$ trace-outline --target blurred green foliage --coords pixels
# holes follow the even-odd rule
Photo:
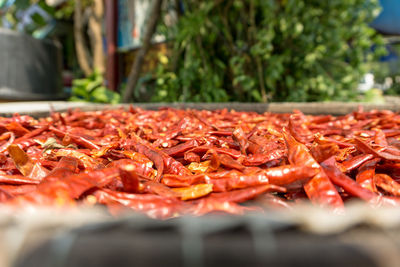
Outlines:
[[[171,52],[166,58],[162,58],[154,74],[155,83],[152,101],[203,101],[207,102],[242,101],[321,101],[334,100],[349,101],[357,96],[356,86],[369,63],[385,52],[381,38],[367,25],[379,12],[378,0],[331,0],[327,1],[313,0],[251,0],[247,1],[235,0],[182,0],[184,11],[175,25],[161,25],[158,30],[170,40]],[[375,50],[370,49],[374,44]]]
[[[72,88],[71,96],[69,100],[72,101],[82,101],[96,103],[107,103],[116,104],[120,102],[120,95],[110,90],[103,86],[104,78],[99,72],[95,71],[92,75],[82,79],[76,79],[73,81]]]
[[[399,59],[392,59],[385,62],[375,62],[371,63],[371,67],[370,68],[372,73],[374,74],[375,82],[379,84],[385,84],[390,88],[385,88],[384,93],[386,95],[400,95],[400,63]],[[400,37],[390,37],[390,51],[400,57]]]
[[[15,0],[13,4],[7,8],[5,10],[4,14],[0,14],[5,16],[12,29],[16,29],[17,25],[20,21],[19,15],[21,15],[20,12],[26,11],[31,5],[36,4],[42,9],[50,16],[58,20],[68,20],[72,19],[74,11],[75,0],[68,0],[56,7],[50,6],[47,4],[45,0]],[[32,34],[36,31],[44,27],[49,23],[44,20],[44,18],[37,14],[32,16],[32,23],[24,28],[25,33]],[[82,0],[81,4],[83,8],[92,5],[92,0]],[[7,5],[5,0],[0,0],[0,9],[3,5]],[[0,21],[0,27],[1,25],[1,19]]]

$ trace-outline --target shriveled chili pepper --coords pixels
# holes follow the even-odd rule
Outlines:
[[[49,171],[43,167],[42,167],[40,163],[37,163],[33,162],[31,158],[20,148],[16,145],[11,145],[8,147],[8,151],[16,166],[16,167],[24,176],[35,179],[40,180],[47,175]]]

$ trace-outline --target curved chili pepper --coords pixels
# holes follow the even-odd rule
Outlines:
[[[72,134],[62,131],[51,126],[49,129],[57,135],[58,137],[65,138],[66,136],[70,138],[72,142],[76,143],[76,144],[89,149],[94,149],[99,150],[100,148],[100,147],[85,138]]]
[[[168,155],[171,156],[179,156],[183,155],[183,153],[199,145],[197,140],[195,140],[191,139],[191,140],[185,142],[177,145],[173,147],[163,149],[162,151]]]
[[[366,143],[360,139],[356,137],[354,140],[355,140],[356,145],[359,150],[365,153],[369,153],[374,155],[374,156],[382,158],[388,160],[395,161],[399,161],[400,163],[400,156],[385,152],[379,151],[378,151],[374,149]]]
[[[374,155],[370,154],[362,154],[355,156],[348,160],[343,162],[339,165],[339,169],[343,172],[349,172],[357,168],[374,157]]]
[[[361,166],[360,165],[359,171],[356,176],[356,182],[362,186],[364,188],[369,190],[373,192],[377,192],[377,188],[376,188],[374,180],[376,164],[381,160],[377,158],[371,160],[366,162]]]
[[[5,135],[9,136],[9,140],[0,146],[0,153],[1,153],[7,150],[8,147],[14,142],[15,138],[15,136],[13,132],[7,132],[2,135],[3,136],[7,136]]]
[[[334,158],[332,157],[322,163],[321,165],[329,178],[333,183],[343,188],[345,191],[366,201],[370,201],[376,199],[376,195],[372,192],[363,188],[355,181],[340,171],[336,166]]]
[[[233,140],[237,143],[240,148],[242,154],[245,155],[248,153],[246,151],[249,145],[246,134],[245,133],[241,127],[236,127],[236,129],[232,132],[232,136]]]
[[[324,207],[333,207],[336,211],[340,212],[343,208],[343,202],[340,196],[337,191],[320,166],[310,154],[304,144],[298,142],[290,135],[284,129],[283,134],[288,147],[288,156],[289,162],[318,170],[314,177],[304,185],[304,189],[307,195],[311,201]]]
[[[304,189],[307,195],[312,202],[326,208],[333,208],[335,212],[342,212],[344,207],[343,202],[337,190],[332,184],[326,174],[324,170],[320,170],[320,172],[307,183],[305,184]]]

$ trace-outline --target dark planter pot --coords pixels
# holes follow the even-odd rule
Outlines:
[[[19,101],[26,100],[60,100],[66,97],[63,91],[62,85],[61,70],[62,59],[60,46],[56,42],[49,40],[37,40],[28,35],[22,34],[5,29],[0,29],[0,100],[6,101],[9,100]]]

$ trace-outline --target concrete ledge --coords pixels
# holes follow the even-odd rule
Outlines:
[[[260,113],[266,112],[283,113],[289,113],[296,109],[308,114],[314,114],[312,115],[322,114],[343,115],[351,112],[357,110],[359,106],[363,107],[365,111],[376,110],[389,110],[397,112],[400,111],[400,101],[393,101],[382,104],[354,102],[324,102],[296,103],[291,102],[269,103],[240,103],[236,102],[224,103],[134,103],[133,105],[144,109],[155,110],[164,107],[169,107],[181,109],[202,109],[213,110],[226,108],[241,111],[254,111]],[[39,101],[37,102],[22,102],[0,103],[0,116],[11,116],[15,113],[30,115],[36,117],[48,116],[51,109],[60,112],[64,112],[70,109],[74,109],[78,108],[85,111],[128,107],[130,104],[120,104],[116,105],[60,101]]]

